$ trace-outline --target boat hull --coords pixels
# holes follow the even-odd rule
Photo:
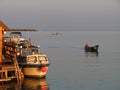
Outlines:
[[[28,64],[29,65],[21,65],[24,76],[29,77],[38,78],[42,78],[46,76],[48,68],[48,66],[32,65]]]

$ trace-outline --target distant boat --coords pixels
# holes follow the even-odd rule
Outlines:
[[[56,33],[51,34],[53,35],[62,35],[62,33],[56,32]]]
[[[89,46],[85,45],[84,50],[85,48],[85,52],[98,52],[99,45],[91,46]]]
[[[15,31],[16,32],[11,32],[10,35],[11,36],[6,38],[5,36],[5,41],[6,43],[9,42],[15,43],[17,47],[17,60],[19,65],[22,69],[24,76],[34,77],[37,78],[41,78],[46,76],[49,64],[50,64],[48,59],[46,55],[39,52],[40,47],[38,47],[32,44],[31,39],[29,40],[25,40],[27,39],[23,38],[21,32]]]

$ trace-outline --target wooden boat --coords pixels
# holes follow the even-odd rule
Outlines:
[[[85,52],[98,52],[99,45],[92,46],[92,47],[85,45],[84,50],[85,48]]]
[[[38,46],[33,45],[31,42],[31,40],[27,40],[23,38],[22,39],[22,35],[21,32],[11,32],[13,33],[9,34],[13,36],[8,39],[7,37],[6,43],[7,42],[11,42],[16,43],[17,49],[17,58],[19,66],[21,67],[23,72],[24,76],[34,77],[37,78],[41,78],[46,76],[49,64],[49,61],[46,55],[41,53],[40,52],[40,47]]]

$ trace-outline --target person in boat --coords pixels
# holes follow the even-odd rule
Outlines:
[[[89,48],[90,46],[89,42],[86,42],[85,47],[85,48]]]
[[[90,48],[89,42],[86,42],[85,47],[85,51],[89,51],[89,46]]]

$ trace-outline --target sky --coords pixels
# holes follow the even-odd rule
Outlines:
[[[0,0],[0,20],[1,20],[10,28],[32,28],[45,31],[54,30],[58,31],[63,30],[120,30],[120,0]]]

